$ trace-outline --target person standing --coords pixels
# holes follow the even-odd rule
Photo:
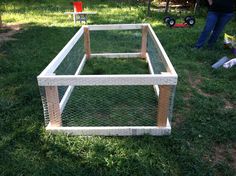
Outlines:
[[[219,37],[219,36],[224,29],[225,25],[232,19],[234,15],[233,10],[234,12],[234,6],[235,0],[208,0],[209,8],[207,16],[205,25],[194,47],[197,48],[202,48],[208,38],[208,46],[210,47],[216,42]]]

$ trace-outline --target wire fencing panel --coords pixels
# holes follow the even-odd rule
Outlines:
[[[55,71],[54,74],[57,75],[74,75],[80,64],[84,55],[84,37],[82,34],[82,36],[76,43],[67,55],[62,62]],[[59,96],[60,100],[60,102],[62,98],[68,87],[69,86],[58,86]]]
[[[156,126],[156,114],[157,100],[154,92],[151,86],[76,86],[66,108],[63,112],[62,116],[63,126],[129,126]]]
[[[147,40],[147,51],[149,55],[150,59],[153,69],[154,73],[156,74],[160,74],[162,72],[166,72],[166,69],[163,63],[162,58],[163,57],[162,54],[159,49],[156,45],[153,38],[150,33],[148,33]]]
[[[91,47],[91,52],[94,53],[121,53],[140,52],[142,35],[141,30],[109,30],[107,31],[90,31]]]

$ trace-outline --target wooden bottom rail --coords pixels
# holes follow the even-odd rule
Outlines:
[[[171,133],[171,128],[169,122],[167,122],[167,126],[166,127],[162,127],[142,126],[133,126],[113,127],[106,126],[100,127],[53,127],[49,124],[46,129],[46,130],[51,132],[52,133],[57,133],[59,132],[71,135],[75,135],[92,136],[130,136],[149,135],[157,136],[170,135]]]

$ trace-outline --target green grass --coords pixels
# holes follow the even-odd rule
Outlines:
[[[72,7],[66,0],[54,1],[43,0],[39,2],[31,1],[27,4],[23,1],[8,1],[4,2],[5,11],[3,15],[4,22],[11,23],[24,23],[23,30],[14,36],[17,40],[8,42],[0,47],[0,65],[0,175],[234,175],[235,157],[234,159],[236,132],[235,134],[236,118],[235,106],[236,102],[235,79],[236,75],[235,68],[212,70],[211,65],[223,56],[234,57],[229,50],[224,50],[222,45],[223,37],[222,35],[214,49],[204,48],[196,51],[190,48],[196,40],[204,24],[204,16],[198,16],[196,26],[189,29],[171,29],[162,24],[163,14],[155,11],[150,18],[146,18],[146,6],[133,4],[131,8],[129,3],[112,1],[96,0],[86,1],[85,10],[97,10],[99,14],[89,17],[89,24],[124,23],[134,23],[147,22],[151,24],[164,47],[179,76],[173,115],[172,132],[171,136],[159,137],[144,136],[138,137],[85,137],[60,135],[53,135],[45,132],[43,113],[36,77],[65,45],[77,30],[73,26],[72,19],[68,19],[62,12],[67,11]],[[225,31],[232,34],[235,28],[235,20],[226,27]],[[223,152],[217,152],[220,148]]]

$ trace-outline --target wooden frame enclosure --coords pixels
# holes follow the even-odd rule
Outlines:
[[[176,86],[178,77],[176,72],[159,40],[153,30],[150,24],[113,24],[111,25],[94,25],[82,26],[80,29],[68,43],[42,72],[37,78],[38,80],[38,85],[44,89],[47,103],[47,113],[49,116],[49,122],[46,128],[48,131],[55,132],[62,132],[74,135],[116,135],[120,136],[139,135],[149,134],[158,136],[161,135],[169,135],[171,132],[171,128],[168,116],[168,110],[173,107],[169,107],[170,103],[173,99],[172,95],[174,90],[170,87]],[[75,86],[95,86],[98,85],[152,85],[156,94],[159,98],[158,109],[158,113],[156,118],[157,124],[156,126],[121,126],[113,127],[115,126],[95,127],[63,127],[61,121],[61,115],[66,105]],[[142,38],[140,52],[132,53],[93,53],[90,47],[90,31],[113,30],[136,30],[140,29],[142,34]],[[81,72],[87,60],[95,57],[118,58],[135,58],[137,57],[145,59],[148,64],[149,74],[110,75],[80,75]],[[81,37],[84,37],[84,50],[83,57],[76,71],[73,75],[55,75],[55,71]],[[159,74],[155,73],[147,48],[147,35],[150,35],[153,41],[155,46],[158,50],[160,59],[164,64],[166,71]],[[68,86],[61,100],[59,100],[57,86]]]

